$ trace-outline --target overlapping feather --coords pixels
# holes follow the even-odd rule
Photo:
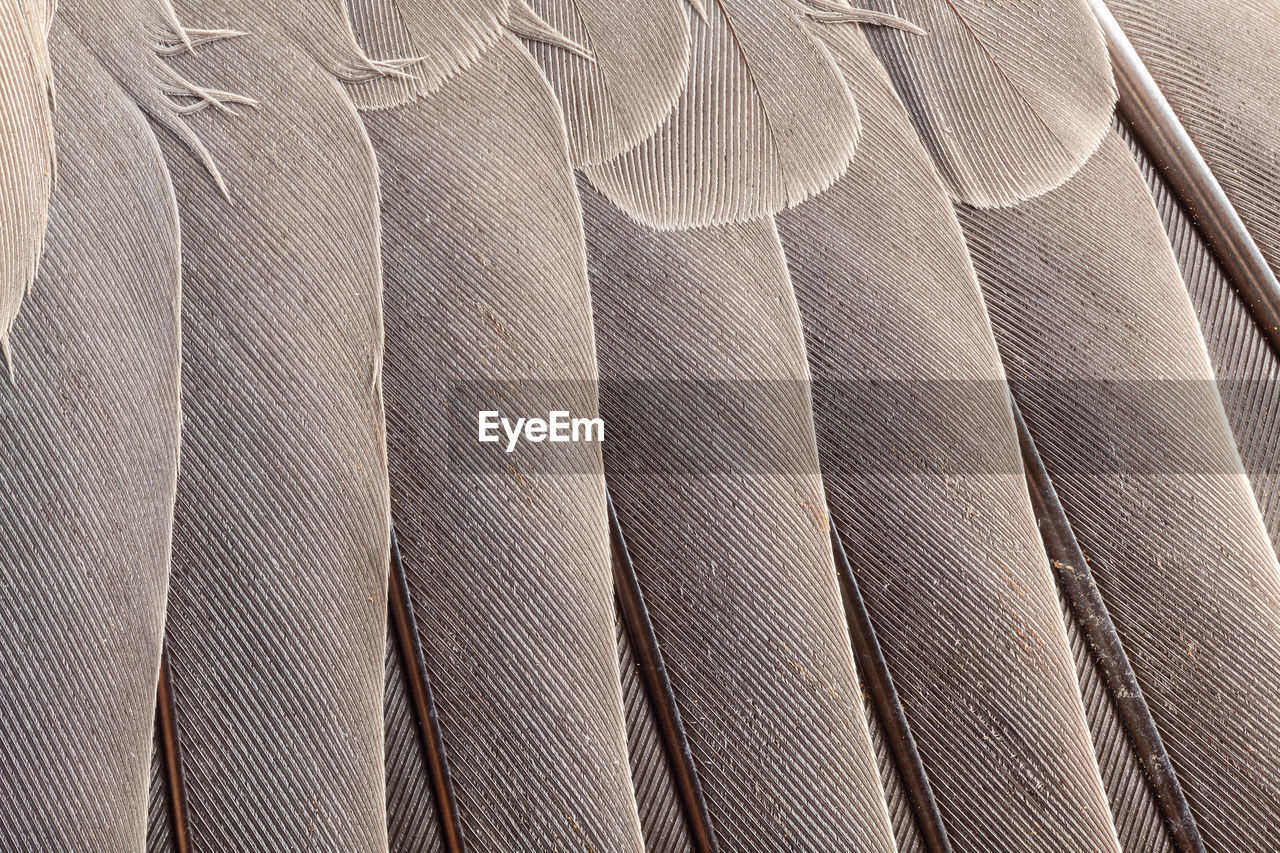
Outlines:
[[[1112,135],[1080,174],[1055,193],[1011,211],[960,212],[1012,385],[1131,661],[1208,848],[1218,850],[1256,850],[1277,832],[1275,746],[1277,669],[1280,665],[1280,573],[1212,381],[1213,373],[1188,297],[1146,187],[1123,143]]]
[[[51,113],[53,85],[46,40],[51,18],[43,0],[8,0],[0,5],[0,231],[0,348],[12,372],[9,333],[24,296],[35,278],[46,229],[54,163],[53,130]]]
[[[143,113],[59,17],[50,31],[51,63],[63,96],[52,127],[64,146],[51,202],[46,250],[35,286],[41,298],[27,301],[18,332],[24,354],[15,382],[0,385],[0,525],[0,646],[6,650],[0,686],[0,842],[4,849],[140,849],[143,843],[154,697],[164,615],[179,434],[179,246],[176,208],[164,163]]]
[[[1019,838],[1019,850],[1115,850],[1115,840],[1089,739],[1050,574],[1026,496],[1002,370],[980,293],[948,196],[891,85],[859,32],[832,29],[823,34],[861,106],[865,133],[850,172],[820,197],[777,217],[802,314],[813,378],[819,457],[833,513],[903,704],[951,843],[956,850],[1002,849],[1008,838]]]

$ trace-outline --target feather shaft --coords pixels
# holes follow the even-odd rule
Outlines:
[[[1051,480],[1015,400],[1010,398],[1030,496],[1051,565],[1084,634],[1116,707],[1179,853],[1203,853],[1205,848],[1192,813],[1113,622],[1055,491]]]
[[[1121,27],[1102,0],[1088,0],[1106,36],[1120,93],[1119,110],[1134,134],[1181,201],[1223,269],[1244,298],[1263,333],[1280,355],[1280,283],[1227,195]]]

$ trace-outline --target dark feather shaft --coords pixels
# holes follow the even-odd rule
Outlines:
[[[436,707],[417,629],[403,564],[393,529],[391,538],[390,581],[388,585],[389,611],[421,742],[424,751],[442,832],[445,853],[465,853],[463,830]]]
[[[187,853],[191,850],[185,785],[182,768],[180,744],[176,719],[176,710],[167,651],[162,653],[157,690],[157,726],[163,762],[165,784],[170,814],[173,847],[174,853]]]
[[[640,671],[668,760],[673,779],[683,806],[693,842],[698,853],[718,853],[719,849],[687,737],[664,661],[611,497],[607,497],[614,578],[620,611],[634,648]]]
[[[1193,815],[1114,625],[1031,435],[1016,403],[1011,396],[1011,405],[1017,429],[1030,497],[1050,562],[1102,674],[1179,853],[1204,853],[1205,849]]]
[[[950,853],[951,848],[939,808],[896,689],[850,563],[834,522],[830,528],[832,544],[853,651],[877,714],[884,729],[893,759],[912,805],[925,846],[929,853]]]
[[[1119,93],[1119,111],[1187,211],[1225,271],[1244,298],[1262,330],[1275,349],[1280,353],[1280,283],[1219,183],[1120,26],[1101,0],[1088,0],[1106,36]]]

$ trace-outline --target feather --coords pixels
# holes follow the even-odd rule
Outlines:
[[[1108,0],[1110,8],[1244,222],[1274,271],[1280,268],[1280,142],[1280,8],[1266,0],[1160,0]]]
[[[1213,384],[1213,374],[1182,280],[1141,175],[1120,140],[1112,135],[1080,174],[1055,193],[1011,211],[960,211],[1001,350],[1024,415],[1125,647],[1208,850],[1256,850],[1280,832],[1277,733],[1280,729],[1280,574]]]
[[[1062,183],[1086,161],[1108,130],[1116,96],[1103,37],[1084,0],[1049,0],[1033,3],[974,0],[864,0],[867,9],[896,13],[929,33],[924,39],[892,28],[867,29],[868,38],[888,72],[941,176],[956,199],[980,206],[1008,205],[1040,194]]]
[[[388,636],[385,670],[385,733],[387,796],[388,850],[395,851],[445,852],[437,799],[431,786],[427,758],[421,742],[406,680],[403,660],[393,637]]]
[[[899,693],[951,843],[956,850],[1001,849],[1013,837],[1025,851],[1115,851],[1116,846],[1058,610],[1054,582],[1045,560],[1026,495],[1002,369],[982,300],[948,196],[883,71],[874,63],[862,38],[831,32],[829,44],[863,109],[865,136],[850,172],[823,195],[777,218],[801,311],[813,378],[818,448],[832,511]]]
[[[719,846],[726,850],[777,850],[799,842],[812,849],[893,850],[893,842],[867,734],[832,558],[812,432],[803,344],[785,263],[771,222],[661,233],[637,226],[580,181],[602,377],[601,410],[610,434],[604,448],[606,477],[666,663]]]
[[[301,22],[343,28],[342,17],[324,1],[279,7],[211,0],[183,5],[184,17],[238,27],[248,35],[169,59],[186,78],[215,80],[260,99],[261,107],[235,116],[209,109],[189,116],[223,175],[230,200],[223,197],[173,139],[164,140],[181,206],[183,225],[183,402],[185,418],[167,631],[194,849],[384,849],[383,681],[389,518],[379,377],[382,344],[377,175],[373,151],[333,72],[356,63],[351,35],[315,33],[295,42]]]
[[[565,845],[612,851],[640,851],[643,844],[627,767],[626,736],[619,682],[603,481],[598,444],[527,445],[507,454],[503,446],[476,443],[478,411],[492,410],[512,419],[568,409],[577,417],[595,417],[595,358],[580,220],[560,112],[537,67],[513,37],[505,37],[447,86],[405,108],[364,113],[382,168],[387,347],[385,375],[394,520],[469,850],[550,849]]]
[[[627,725],[629,766],[647,853],[695,853],[686,815],[676,794],[675,780],[659,733],[658,726],[639,668],[631,639],[620,616],[617,626],[619,669]]]
[[[763,218],[827,189],[848,167],[860,129],[854,100],[826,50],[803,26],[795,9],[784,3],[756,3],[749,0],[716,0],[708,6],[706,20],[692,19],[689,73],[682,96],[655,135],[614,160],[584,169],[594,186],[633,218],[657,228],[713,225]]]
[[[1110,11],[1097,0],[1090,0],[1106,35],[1115,64],[1120,92],[1119,112],[1149,156],[1153,159],[1205,238],[1228,277],[1247,302],[1262,331],[1280,351],[1280,283],[1213,172]]]
[[[658,752],[641,739],[642,753],[632,755],[631,766],[647,849],[652,849],[655,834],[664,847],[690,845],[700,853],[715,853],[720,849],[666,664],[611,497],[607,500],[614,582],[618,609],[627,638],[620,646],[619,668],[628,718],[629,747],[636,742],[637,735],[655,736],[660,741],[665,772],[658,771]],[[644,689],[639,696],[634,688],[628,691],[629,677],[640,676]],[[683,833],[672,819],[682,810],[685,817]],[[661,811],[667,814],[666,826],[655,825]],[[636,704],[646,707],[643,715],[632,714]]]
[[[34,290],[14,331],[26,354],[16,383],[0,386],[0,425],[4,460],[0,472],[0,646],[7,651],[0,681],[0,730],[0,847],[11,850],[137,850],[143,845],[156,678],[161,649],[179,435],[179,244],[174,195],[155,139],[137,106],[67,28],[61,15],[50,32],[52,66],[63,94],[52,124],[61,146],[58,179],[51,198],[47,245]]]
[[[1204,853],[1203,841],[1115,627],[1034,442],[1015,402],[1013,410],[1029,493],[1048,556],[1057,577],[1069,642],[1076,659],[1081,691],[1100,764],[1104,774],[1122,849],[1135,851],[1172,846],[1183,853]],[[1161,817],[1168,832],[1161,832]]]
[[[370,56],[376,56],[405,69],[402,76],[383,77],[354,84],[347,89],[361,109],[403,106],[413,99],[438,90],[448,81],[467,68],[502,39],[505,30],[511,23],[512,8],[522,0],[346,0],[356,40]]]
[[[1280,553],[1280,356],[1272,349],[1249,313],[1248,305],[1226,277],[1194,223],[1178,203],[1161,174],[1124,128],[1118,126],[1145,178],[1168,235],[1197,315],[1218,383],[1218,387],[1245,471],[1249,478],[1274,547]]]
[[[39,0],[5,0],[0,5],[0,134],[0,174],[5,178],[0,187],[0,347],[12,375],[13,367],[9,344],[9,333],[24,297],[36,276],[47,223],[54,159],[51,107],[52,79],[47,49],[48,12]]]
[[[590,54],[590,60],[543,40],[525,40],[526,46],[546,75],[564,111],[571,159],[577,166],[596,165],[624,153],[654,134],[672,109],[684,88],[689,69],[690,36],[686,13],[679,0],[634,0],[624,5],[606,0],[529,0],[532,11],[569,40],[580,45]],[[517,8],[523,7],[523,0],[517,0]]]
[[[159,743],[160,737],[158,725],[153,747],[148,787],[146,838],[145,853],[178,853],[174,836],[173,813],[166,781],[164,761]]]

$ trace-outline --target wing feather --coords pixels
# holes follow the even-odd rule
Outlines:
[[[708,6],[706,19],[692,19],[689,73],[682,96],[655,135],[615,159],[584,169],[595,188],[641,223],[664,229],[732,223],[766,217],[826,189],[848,168],[860,129],[854,100],[824,46],[805,29],[796,10],[782,2],[759,3],[748,0],[716,0]]]
[[[605,446],[605,473],[672,684],[717,840],[723,850],[783,850],[800,840],[811,849],[893,850],[893,842],[868,736],[835,574],[811,423],[803,342],[785,262],[771,221],[658,233],[630,221],[599,193],[580,181],[602,378],[601,410],[610,434]]]
[[[924,38],[893,28],[868,29],[868,38],[881,59],[946,184],[957,199],[982,207],[1011,204],[1040,194],[1062,183],[1085,163],[1109,129],[1116,93],[1103,36],[1084,0],[1042,0],[1034,3],[981,0],[867,0],[857,5],[903,17],[928,32]]]
[[[193,0],[181,9],[185,19],[235,27],[247,35],[169,58],[176,71],[188,79],[211,79],[259,98],[261,106],[233,116],[212,108],[188,116],[225,178],[225,198],[172,137],[165,140],[184,222],[183,372],[184,438],[178,491],[167,637],[194,849],[385,849],[383,692],[389,516],[379,376],[382,344],[377,172],[372,148],[335,75],[351,35],[329,3],[276,6],[231,0]],[[301,42],[293,37],[303,26],[288,15],[305,18],[318,30]],[[239,806],[248,790],[254,805]]]
[[[619,682],[603,478],[598,444],[532,444],[504,453],[504,444],[477,444],[477,413],[489,409],[513,420],[568,409],[577,417],[594,417],[596,369],[580,218],[560,112],[538,68],[513,37],[506,36],[442,89],[403,108],[363,113],[382,169],[387,326],[386,393],[394,520],[468,846],[478,849],[553,849],[564,844],[622,853],[644,848],[627,766],[626,733]]]
[[[865,136],[850,172],[823,195],[777,218],[802,313],[814,383],[815,426],[829,500],[918,747],[951,843],[957,850],[998,848],[996,840],[1017,837],[1021,849],[1047,852],[1116,850],[1116,843],[1082,708],[1056,596],[1025,490],[999,355],[952,205],[888,80],[859,34],[832,30],[826,36],[863,109]]]
[[[51,198],[47,246],[34,291],[14,332],[25,352],[16,381],[0,388],[0,442],[0,646],[8,651],[0,683],[0,847],[15,850],[137,850],[143,846],[156,683],[164,619],[179,435],[179,236],[173,190],[155,139],[141,111],[59,18],[50,33],[52,66],[64,94],[52,122],[61,146],[58,181]]]
[[[1187,293],[1147,188],[1123,143],[1112,134],[1082,172],[1056,192],[1010,211],[960,211],[1004,360],[1022,410],[1119,632],[1208,849],[1257,849],[1278,832],[1277,740],[1280,724],[1280,573],[1214,386],[1212,369]]]

